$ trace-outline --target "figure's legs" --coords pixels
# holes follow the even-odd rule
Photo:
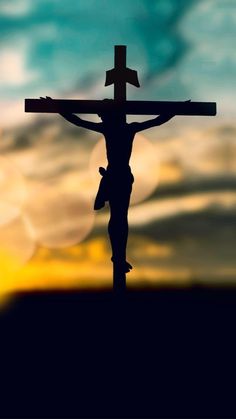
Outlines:
[[[128,211],[130,196],[128,193],[127,196],[121,200],[116,197],[110,199],[110,218],[108,226],[108,231],[110,239],[112,250],[112,261],[118,265],[123,272],[129,272],[132,267],[126,260],[126,251],[128,236]]]

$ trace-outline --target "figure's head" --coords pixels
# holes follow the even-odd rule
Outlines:
[[[98,114],[99,118],[104,122],[106,123],[107,122],[110,120],[111,120],[111,113],[101,112],[102,113]]]
[[[108,105],[111,105],[115,102],[111,99],[105,99],[104,98],[103,103],[107,105],[106,106],[107,111],[105,110],[99,113],[98,115],[104,123],[109,123],[114,122],[118,119],[117,116],[117,112],[114,110],[113,110],[111,106]]]

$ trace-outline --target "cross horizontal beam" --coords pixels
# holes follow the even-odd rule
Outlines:
[[[99,100],[80,100],[48,99],[50,100],[42,99],[25,99],[25,112],[40,113],[61,113],[96,114],[103,112],[110,112],[114,111],[135,115],[150,115],[169,114],[169,113],[177,115],[193,115],[212,116],[216,115],[216,102],[197,102],[165,101],[142,101],[106,102]]]

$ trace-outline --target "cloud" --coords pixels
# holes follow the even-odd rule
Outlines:
[[[2,84],[4,87],[15,87],[23,85],[31,81],[37,77],[37,72],[29,71],[26,66],[26,52],[25,48],[20,47],[17,49],[13,47],[5,47],[0,52],[0,88]]]
[[[32,7],[32,2],[29,1],[31,0],[10,0],[12,1],[6,0],[2,0],[1,4],[0,5],[0,15],[2,15],[8,17],[19,17],[27,15],[30,11]]]
[[[208,192],[189,194],[184,196],[159,199],[148,201],[136,206],[130,207],[129,214],[129,223],[131,227],[138,228],[144,228],[154,222],[162,222],[166,220],[174,219],[179,216],[201,212],[211,208],[218,209],[219,212],[223,212],[226,210],[235,211],[236,205],[236,192]],[[107,224],[107,214],[101,214],[98,218],[97,225],[104,226]]]

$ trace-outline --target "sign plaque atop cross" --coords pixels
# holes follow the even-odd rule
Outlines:
[[[128,83],[136,87],[140,87],[138,79],[137,71],[128,68],[126,62],[126,46],[118,44],[115,48],[114,68],[110,70],[106,71],[106,77],[105,86],[114,85],[114,99],[106,101],[102,100],[90,100],[42,99],[25,99],[25,112],[44,113],[58,113],[63,115],[84,114],[92,114],[105,115],[108,121],[103,121],[105,124],[98,124],[86,122],[80,125],[81,119],[75,116],[66,119],[75,124],[90,129],[99,130],[92,127],[103,125],[102,131],[107,142],[108,141],[111,155],[111,148],[110,144],[117,141],[117,136],[114,127],[114,134],[108,138],[105,127],[109,124],[109,114],[112,121],[110,124],[110,131],[111,133],[114,121],[114,115],[116,115],[116,122],[118,130],[123,137],[123,143],[119,145],[125,148],[125,142],[132,141],[135,133],[130,131],[131,124],[126,124],[126,115],[193,115],[212,116],[216,115],[216,102],[168,101],[135,101],[127,100],[126,95],[126,84]],[[106,200],[109,202],[111,210],[111,223],[112,217],[116,218],[117,224],[111,233],[109,232],[113,251],[114,247],[112,243],[120,241],[124,249],[120,252],[125,255],[126,251],[126,245],[128,234],[128,223],[127,219],[128,205],[126,209],[126,220],[127,226],[125,234],[125,238],[118,239],[119,234],[122,235],[122,220],[118,224],[119,216],[119,210],[114,207],[114,198],[115,194],[112,189],[109,196]],[[115,185],[119,185],[122,179],[125,186],[130,180],[130,173],[127,169],[123,169],[123,180],[118,164],[118,169],[116,173],[108,157],[108,166],[107,170],[103,169],[104,182],[101,187],[111,188]],[[113,279],[114,289],[120,291],[124,290],[126,285],[126,274],[132,266],[126,261],[124,263],[114,257],[114,252],[113,253]],[[161,124],[157,122],[149,125],[150,127]],[[114,150],[113,161],[118,146],[116,142],[116,150]],[[122,202],[122,196],[119,197],[118,203]],[[125,197],[123,202],[130,202]],[[164,122],[171,118],[164,118]]]

